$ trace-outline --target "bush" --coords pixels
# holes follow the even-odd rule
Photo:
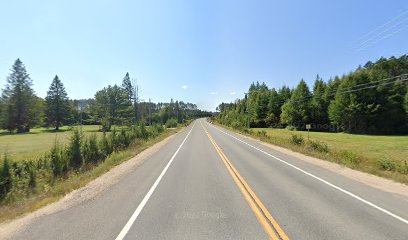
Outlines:
[[[406,159],[402,165],[401,163],[398,169],[399,172],[403,174],[408,174],[408,164]]]
[[[110,155],[113,151],[113,147],[111,141],[107,138],[106,133],[104,133],[99,143],[101,155],[102,159],[105,158]]]
[[[162,133],[164,130],[164,129],[163,125],[155,124],[154,123],[153,127],[158,133]]]
[[[145,140],[149,138],[149,134],[144,123],[141,123],[139,126],[139,128],[140,132],[139,130],[140,136],[139,134],[138,138],[145,139]],[[176,126],[177,126],[177,122],[176,121]],[[173,119],[175,121],[177,120]]]
[[[341,163],[346,164],[348,163],[353,165],[357,165],[361,163],[361,159],[357,156],[357,154],[351,151],[347,150],[344,150],[340,152],[341,157],[343,160],[342,159]]]
[[[265,138],[266,136],[267,138],[267,132],[264,130],[259,131],[258,129],[257,134],[257,136]]]
[[[380,169],[388,171],[395,171],[397,167],[397,164],[393,161],[391,161],[387,159],[381,159],[383,160],[379,160],[378,162]]]
[[[297,145],[302,145],[304,144],[304,140],[302,136],[301,135],[297,135],[295,134],[293,135],[292,135],[291,139],[291,143]]]
[[[77,129],[75,129],[72,134],[68,148],[69,164],[69,166],[73,168],[74,169],[78,169],[82,166],[83,162],[82,154],[81,153],[82,133]]]
[[[3,158],[3,163],[0,169],[0,200],[4,199],[10,191],[12,187],[13,183],[12,182],[12,178],[8,156],[6,153]]]
[[[297,129],[295,126],[289,125],[286,127],[287,130],[292,131],[296,131]]]
[[[34,167],[30,167],[29,172],[29,180],[28,185],[31,190],[34,190],[37,184],[36,177],[36,171]]]
[[[101,124],[103,133],[104,132],[109,132],[111,129],[111,125],[110,121],[106,119],[102,119]]]
[[[84,141],[82,149],[83,158],[85,162],[96,163],[102,158],[98,145],[97,140],[97,138],[95,134],[92,134]]]
[[[327,144],[323,142],[310,140],[309,142],[308,140],[308,145],[314,150],[325,153],[328,153],[329,151],[328,146]]]
[[[64,157],[64,153],[62,148],[60,144],[57,142],[55,142],[53,148],[52,148],[50,153],[51,163],[51,167],[54,177],[62,175],[68,170],[67,168],[67,164]]]
[[[165,124],[166,128],[173,128],[177,127],[177,120],[173,118],[169,119],[168,119]]]

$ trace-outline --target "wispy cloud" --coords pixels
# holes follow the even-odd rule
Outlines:
[[[185,90],[189,87],[187,85],[185,85],[181,86],[181,88]]]
[[[232,91],[228,94],[233,95],[237,94],[236,93],[235,91]]]
[[[210,95],[217,95],[219,93],[217,92],[214,91],[210,92]]]

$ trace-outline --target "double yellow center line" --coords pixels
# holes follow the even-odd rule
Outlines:
[[[288,236],[284,232],[279,225],[266,208],[239,173],[229,160],[215,141],[211,136],[200,120],[201,125],[206,133],[209,139],[218,153],[228,170],[230,174],[248,203],[260,223],[264,229],[269,238],[273,240],[289,240]]]

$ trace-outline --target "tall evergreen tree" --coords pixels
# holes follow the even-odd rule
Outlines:
[[[267,87],[265,83],[263,83],[260,88],[259,92],[257,96],[255,108],[255,112],[256,124],[261,127],[265,127],[266,126],[268,110],[269,96],[269,92]]]
[[[270,91],[269,95],[268,110],[268,115],[267,119],[268,121],[268,125],[272,125],[273,124],[275,125],[279,123],[279,121],[281,113],[281,107],[283,104],[278,93],[275,89],[276,88],[272,88]]]
[[[131,102],[128,98],[127,92],[122,88],[116,85],[110,86],[99,91],[95,94],[94,111],[95,116],[99,119],[100,122],[107,126],[104,130],[110,130],[110,126],[115,124],[119,124],[130,123],[131,117]]]
[[[122,87],[126,92],[128,96],[129,101],[132,101],[134,97],[134,91],[130,77],[128,71],[122,81]]]
[[[328,105],[326,99],[325,100],[326,85],[320,77],[321,76],[317,75],[314,85],[313,92],[313,97],[311,101],[311,122],[315,124],[327,124],[329,123],[328,116]],[[320,129],[323,130],[325,129]]]
[[[68,101],[68,97],[63,84],[57,75],[56,75],[53,80],[49,89],[47,93],[46,100],[46,113],[47,119],[49,124],[55,126],[55,130],[59,130],[59,128],[69,116],[71,111],[70,106]]]
[[[7,79],[7,83],[5,88],[3,91],[2,100],[4,104],[2,118],[1,120],[3,129],[4,127],[11,131],[17,129],[18,133],[29,131],[32,124],[33,110],[33,103],[32,99],[34,95],[34,91],[32,89],[32,81],[28,74],[24,65],[19,58],[17,59],[11,68],[11,72]]]
[[[294,91],[292,95],[290,100],[282,106],[282,110],[281,119],[282,123],[294,126],[300,129],[304,129],[306,123],[309,123],[310,119],[310,100],[311,94],[306,82],[302,79],[297,87]]]

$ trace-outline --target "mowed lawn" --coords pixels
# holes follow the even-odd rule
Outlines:
[[[361,156],[375,160],[389,160],[403,163],[404,161],[408,161],[408,136],[382,136],[364,135],[340,133],[310,132],[310,139],[325,142],[329,147],[329,149],[340,151],[345,150],[349,150]],[[307,132],[303,131],[292,131],[285,129],[257,128],[253,130],[255,131],[265,130],[269,136],[279,139],[286,140],[290,139],[293,134],[302,135],[305,140],[307,140]]]
[[[51,128],[47,129],[45,128],[39,128],[31,129],[29,133],[17,134],[9,134],[4,131],[0,132],[0,154],[2,155],[7,152],[11,159],[19,161],[27,159],[34,159],[42,155],[51,149],[56,140],[60,143],[64,144],[68,142],[72,133],[72,127],[63,126],[60,131],[56,132]],[[82,126],[82,130],[85,135],[93,134],[102,135],[102,132],[99,132],[100,126],[96,125],[89,125],[85,126]]]

